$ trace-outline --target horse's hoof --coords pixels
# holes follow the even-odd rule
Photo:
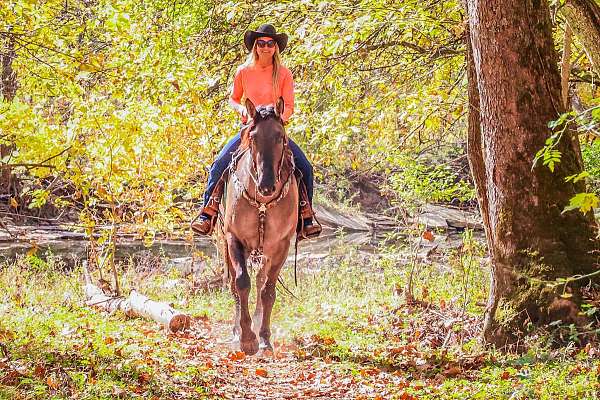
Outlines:
[[[247,355],[253,355],[257,353],[259,349],[258,341],[255,339],[253,340],[240,342],[240,347],[243,352]]]
[[[273,352],[273,348],[269,340],[266,340],[261,338],[259,346],[259,349],[262,351],[268,351]]]

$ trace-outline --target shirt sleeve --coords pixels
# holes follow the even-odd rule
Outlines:
[[[286,73],[284,77],[281,90],[284,103],[284,111],[282,117],[283,121],[286,122],[288,121],[294,110],[294,83],[292,75],[290,71],[286,69]]]
[[[242,78],[242,73],[243,69],[239,68],[236,72],[233,83],[233,86],[230,98],[233,102],[240,104],[241,100],[242,97],[244,92]]]

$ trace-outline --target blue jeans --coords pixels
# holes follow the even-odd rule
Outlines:
[[[235,152],[238,148],[241,142],[240,133],[237,133],[224,147],[220,152],[210,169],[209,176],[208,185],[203,197],[204,204],[208,204],[209,199],[215,187],[225,170],[229,165]],[[299,146],[289,139],[289,147],[293,154],[295,166],[300,170],[303,176],[303,181],[307,189],[310,204],[312,205],[313,191],[313,168],[312,166]]]

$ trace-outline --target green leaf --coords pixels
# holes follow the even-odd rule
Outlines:
[[[570,204],[564,208],[563,213],[569,211],[578,209],[584,214],[598,207],[600,200],[595,193],[579,193],[570,199]]]

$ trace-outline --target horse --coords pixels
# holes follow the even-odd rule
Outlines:
[[[284,109],[284,101],[280,97],[275,106],[255,106],[248,98],[244,104],[253,123],[241,132],[241,145],[230,166],[225,197],[225,207],[222,225],[222,251],[229,278],[229,286],[235,300],[235,317],[233,329],[234,341],[239,341],[240,349],[249,356],[261,351],[272,351],[270,326],[272,309],[276,298],[276,283],[287,256],[291,240],[296,233],[299,208],[298,187],[294,171],[293,156],[288,146],[288,140],[281,117]],[[251,281],[248,270],[250,266],[256,270],[256,307],[252,320],[249,311],[248,299],[251,287]]]

